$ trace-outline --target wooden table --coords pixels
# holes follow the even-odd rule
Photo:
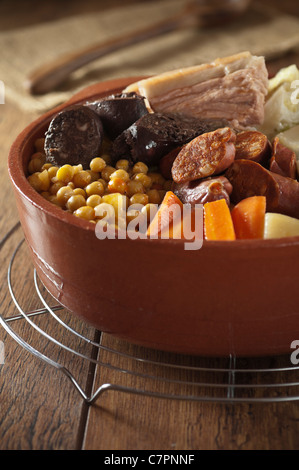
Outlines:
[[[193,399],[194,390],[188,381],[210,381],[209,372],[200,374],[196,371],[162,366],[148,361],[160,361],[196,367],[233,367],[229,360],[218,360],[175,357],[175,355],[148,351],[100,333],[64,311],[56,311],[58,316],[90,341],[86,341],[69,332],[47,313],[31,318],[35,325],[69,348],[65,349],[43,337],[24,319],[7,322],[10,328],[34,348],[57,363],[64,365],[65,369],[61,370],[45,362],[26,350],[0,326],[0,339],[4,346],[4,364],[0,365],[0,449],[68,450],[72,449],[190,451],[205,449],[245,450],[264,449],[299,449],[299,409],[296,401],[268,402],[251,401],[229,403],[227,398],[232,391],[237,392],[234,387],[226,387],[222,392],[217,387],[199,388],[200,400]],[[19,221],[6,168],[6,158],[10,146],[18,132],[36,116],[19,112],[10,102],[0,106],[1,197],[0,240]],[[17,301],[26,312],[33,311],[43,306],[35,290],[33,269],[24,242],[17,252],[12,269],[11,281]],[[1,242],[0,289],[1,314],[6,318],[19,314],[7,287],[7,271],[13,252],[23,238],[21,230],[17,225],[11,236]],[[0,26],[6,29],[47,15],[53,18],[60,14],[54,2],[43,2],[41,10],[24,11],[23,2],[6,2],[0,4]],[[95,1],[64,1],[64,15],[106,7]],[[88,397],[103,384],[111,384],[90,406],[63,371],[71,372]],[[299,16],[299,5],[293,1],[275,2],[268,0],[268,4],[277,3],[278,7]],[[293,53],[271,65],[273,71],[291,62],[299,63],[299,54]],[[265,358],[261,365],[267,367],[290,365],[284,358]],[[219,383],[236,380],[236,374],[223,372],[212,376]],[[248,375],[240,379],[240,383],[262,382],[266,377]],[[262,395],[259,389],[249,392],[248,396],[258,400]],[[185,394],[188,399],[167,398],[169,394]],[[222,401],[207,400],[203,397],[217,397],[224,396]],[[249,365],[260,368],[261,363],[253,360]],[[282,396],[283,392],[278,389],[274,396]],[[127,356],[142,357],[142,362]],[[117,6],[117,2],[109,1],[110,6]],[[123,387],[116,391],[111,385]],[[151,380],[143,375],[157,377]],[[241,390],[240,397],[248,393]],[[48,299],[51,306],[57,303]],[[93,344],[102,344],[100,348]],[[12,3],[20,5],[12,7]]]

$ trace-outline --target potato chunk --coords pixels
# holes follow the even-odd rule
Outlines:
[[[295,236],[299,236],[299,219],[294,218],[289,216],[277,213],[266,213],[265,217],[264,234],[264,239],[278,238]]]

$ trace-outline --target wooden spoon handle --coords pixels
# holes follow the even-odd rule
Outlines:
[[[99,43],[82,50],[64,55],[49,63],[35,70],[28,78],[25,85],[31,94],[43,94],[49,92],[59,85],[73,72],[83,66],[105,55],[148,39],[159,36],[184,27],[198,24],[198,19],[194,13],[194,8],[189,7],[170,18],[155,24],[155,25],[115,38],[104,43]]]

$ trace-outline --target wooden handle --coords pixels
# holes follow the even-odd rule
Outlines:
[[[108,54],[148,39],[162,35],[185,27],[217,25],[230,21],[239,16],[246,10],[252,0],[228,0],[227,3],[222,0],[210,0],[202,4],[199,0],[191,0],[189,3],[185,4],[181,11],[173,16],[152,26],[116,38],[103,43],[99,43],[77,52],[64,55],[34,71],[27,79],[25,86],[31,94],[44,94],[54,89],[66,80],[67,77],[73,72],[93,61]]]
[[[194,14],[194,9],[189,6],[181,12],[173,17],[149,27],[115,38],[104,43],[96,44],[92,46],[74,53],[66,54],[52,62],[44,65],[32,73],[26,81],[25,86],[31,94],[43,94],[52,90],[61,84],[74,71],[97,59],[115,51],[151,38],[156,37],[187,26],[192,26],[198,23],[198,20]]]

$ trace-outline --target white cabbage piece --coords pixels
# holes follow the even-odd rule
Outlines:
[[[265,115],[263,124],[259,128],[260,131],[267,135],[271,141],[277,134],[289,129],[299,123],[299,71],[296,65],[292,65],[282,69],[276,74],[276,76],[269,80],[268,96],[265,105]]]
[[[270,94],[275,90],[281,85],[287,82],[291,83],[299,78],[299,72],[297,66],[294,64],[287,67],[280,69],[277,73],[273,78],[269,79],[268,86],[268,93]]]

